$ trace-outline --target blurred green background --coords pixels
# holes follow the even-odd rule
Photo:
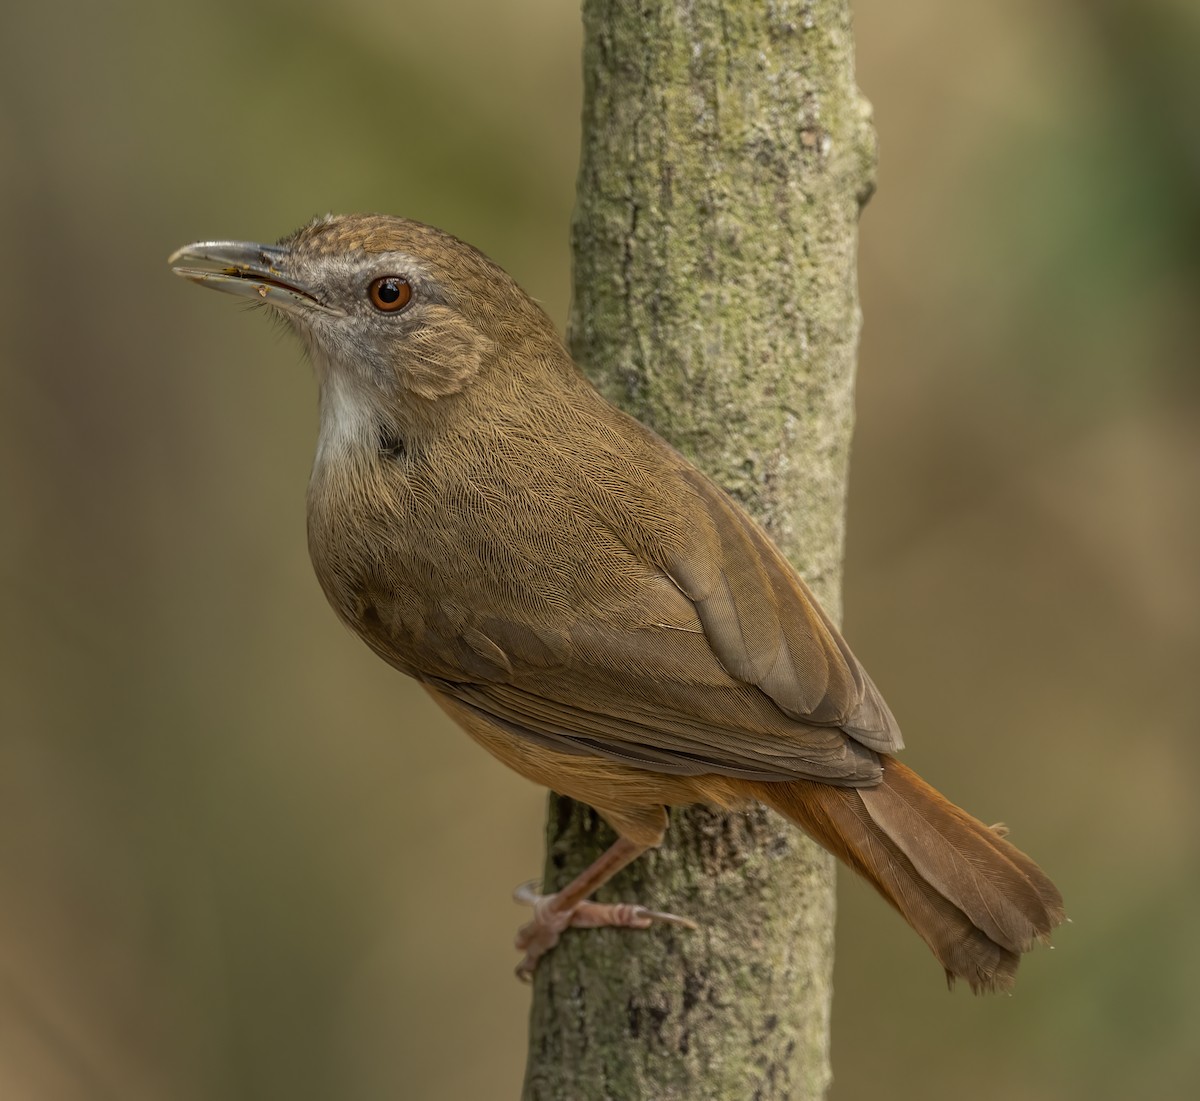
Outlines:
[[[297,346],[267,324],[168,275],[167,252],[199,237],[272,239],[322,211],[387,210],[440,224],[486,249],[563,321],[569,288],[568,228],[577,156],[580,32],[574,2],[158,3],[12,5],[0,41],[0,366],[0,600],[0,1099],[502,1098],[519,1091],[528,991],[513,980],[511,887],[539,870],[543,795],[491,761],[335,622],[310,574],[302,498],[314,440],[315,392]],[[1075,923],[1027,961],[1014,998],[948,995],[925,948],[869,890],[843,876],[834,1038],[835,1098],[1111,1099],[1200,1097],[1200,825],[1196,792],[1200,664],[1200,9],[1193,0],[856,3],[860,83],[874,103],[882,150],[879,191],[862,220],[863,340],[845,588],[848,635],[903,721],[913,766],[986,821],[1003,819],[1062,885]]]

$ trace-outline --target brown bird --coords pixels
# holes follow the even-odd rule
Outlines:
[[[188,245],[170,258],[183,278],[260,302],[291,323],[309,351],[320,386],[320,432],[308,496],[309,549],[318,579],[335,612],[386,662],[415,678],[476,741],[523,776],[596,808],[620,838],[565,889],[550,895],[523,894],[535,916],[517,935],[525,977],[566,927],[690,921],[635,905],[590,902],[592,892],[665,835],[665,806],[697,803],[737,809],[756,799],[781,813],[870,881],[924,939],[947,972],[981,991],[1010,987],[1021,955],[1064,919],[1061,895],[1037,865],[1000,835],[948,801],[892,756],[902,743],[897,724],[873,683],[791,565],[742,508],[654,433],[607,403],[577,369],[548,317],[505,272],[474,248],[432,227],[384,215],[320,218],[275,245],[221,241]]]

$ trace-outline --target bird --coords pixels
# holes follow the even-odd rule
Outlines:
[[[273,244],[213,240],[186,245],[168,258],[177,276],[251,300],[289,324],[307,350],[319,387],[319,431],[307,499],[308,547],[318,582],[337,615],[385,662],[416,680],[475,741],[518,774],[595,808],[618,839],[571,883],[554,893],[518,889],[533,915],[516,936],[524,979],[569,927],[694,925],[690,919],[634,903],[594,902],[594,891],[665,836],[668,807],[698,804],[734,811],[760,803],[777,811],[871,883],[924,940],[952,983],[961,978],[976,992],[1009,990],[1022,955],[1066,919],[1061,894],[1039,866],[1004,837],[949,801],[894,756],[903,745],[897,722],[877,688],[795,569],[743,507],[658,435],[608,402],[579,370],[550,318],[500,266],[463,240],[418,221],[374,214],[321,216]]]

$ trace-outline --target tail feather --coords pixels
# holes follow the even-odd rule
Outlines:
[[[873,788],[841,788],[809,781],[753,784],[755,797],[785,815],[867,879],[921,935],[946,970],[948,979],[964,978],[974,990],[1004,990],[1012,986],[1021,954],[1065,919],[1060,894],[1038,866],[1013,845],[950,802],[901,763],[885,755],[883,781]]]

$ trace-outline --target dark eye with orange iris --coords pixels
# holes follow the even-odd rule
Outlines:
[[[386,276],[374,280],[370,285],[368,293],[371,303],[382,312],[397,312],[409,302],[412,293],[410,284],[403,278],[396,276]]]

